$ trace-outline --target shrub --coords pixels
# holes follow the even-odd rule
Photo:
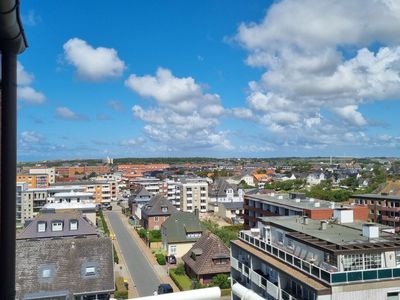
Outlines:
[[[159,265],[164,265],[166,264],[166,260],[164,255],[162,254],[156,254],[156,259]]]
[[[138,232],[140,237],[141,238],[143,239],[147,237],[147,231],[145,229],[141,228]]]
[[[113,244],[113,249],[114,259],[114,263],[118,264],[119,262],[119,258],[116,250],[114,245]]]
[[[159,230],[150,230],[149,232],[149,236],[150,242],[157,242],[161,241],[161,231]]]
[[[169,272],[170,276],[175,283],[181,291],[188,290],[190,290],[192,287],[192,281],[186,274],[180,275],[179,276],[176,272],[176,268],[174,269],[170,269]]]
[[[128,299],[128,291],[124,290],[126,291],[120,291],[118,290],[114,292],[114,298],[119,299]]]
[[[217,275],[213,277],[212,281],[212,285],[220,287],[222,289],[226,289],[230,287],[230,282],[229,278],[227,274],[217,274]]]
[[[180,275],[185,275],[185,269],[183,264],[179,264],[175,269],[175,274]]]
[[[117,277],[116,280],[115,285],[116,283],[116,290],[114,293],[114,297],[118,299],[128,299],[128,291],[125,286],[123,277]]]

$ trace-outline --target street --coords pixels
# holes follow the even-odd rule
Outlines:
[[[120,219],[121,214],[118,212],[110,211],[106,212],[113,231],[119,244],[127,266],[138,291],[139,296],[151,296],[160,283],[160,281],[152,266],[151,266],[134,239],[132,237]]]

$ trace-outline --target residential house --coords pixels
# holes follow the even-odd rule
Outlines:
[[[325,174],[322,172],[315,172],[317,173],[312,173],[308,175],[306,180],[307,184],[312,185],[316,185],[321,183],[321,181],[325,180]]]
[[[240,220],[243,220],[244,209],[243,204],[245,202],[223,202],[218,204],[218,210],[217,215],[222,218],[227,219],[231,222],[234,223],[238,223],[242,221]]]
[[[195,278],[202,284],[206,284],[212,281],[213,277],[218,274],[225,274],[229,275],[230,271],[230,251],[224,244],[220,238],[208,231],[204,234],[182,258],[184,262],[186,272],[191,278]]]
[[[173,204],[166,199],[163,195],[157,194],[145,205],[142,208],[141,212],[142,220],[141,218],[142,226],[147,230],[160,229],[163,222],[168,219],[169,216],[177,211]]]
[[[217,205],[221,202],[243,202],[244,191],[236,186],[238,185],[228,183],[224,178],[216,178],[214,182],[209,186],[209,205],[215,204]]]
[[[148,192],[146,188],[142,186],[140,186],[134,190],[132,195],[129,198],[129,207],[131,210],[132,215],[135,215],[139,220],[142,219],[142,208],[151,200],[151,196],[150,192]]]
[[[164,249],[167,253],[167,255],[173,255],[177,257],[182,257],[193,245],[202,235],[205,229],[198,218],[198,214],[194,213],[186,212],[179,211],[171,215],[161,226],[162,244]]]

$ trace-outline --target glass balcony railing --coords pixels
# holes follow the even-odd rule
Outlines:
[[[395,279],[400,279],[400,268],[385,268],[364,270],[337,272],[339,271],[327,270],[326,268],[322,268],[302,259],[283,249],[267,243],[259,238],[251,235],[250,231],[242,231],[238,234],[240,239],[266,253],[273,256],[299,270],[317,279],[330,285],[339,285],[349,283]]]

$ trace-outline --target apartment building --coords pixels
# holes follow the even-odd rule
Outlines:
[[[119,173],[120,172],[124,174],[124,176],[132,178],[137,177],[142,177],[144,172],[155,171],[160,171],[168,168],[171,166],[168,164],[120,164],[117,169]]]
[[[332,218],[334,208],[336,208],[338,204],[337,203],[313,198],[307,198],[304,193],[297,193],[281,194],[272,193],[268,194],[244,195],[244,225],[246,229],[255,227],[259,218],[269,216],[307,216],[312,219],[321,220]],[[354,216],[356,220],[362,220],[366,221],[368,218],[368,209],[366,205],[355,205],[350,207],[354,212]]]
[[[39,167],[33,167],[35,168],[30,168],[28,172],[30,173],[28,174],[41,175],[47,175],[48,177],[48,183],[50,184],[54,184],[55,182],[55,168]]]
[[[178,181],[168,179],[165,181],[166,187],[167,185],[166,195],[167,199],[174,205],[176,209],[180,210],[180,185]]]
[[[21,174],[17,174],[16,181],[19,182],[24,182],[28,184],[28,188],[45,188],[49,186],[49,176],[46,174],[27,174],[19,173]]]
[[[400,232],[400,198],[399,196],[383,194],[364,194],[360,195],[356,195],[352,196],[353,201],[358,204],[368,206],[368,217],[371,221],[385,225],[393,226],[395,228],[396,232]]]
[[[184,211],[193,212],[197,209],[198,210],[203,213],[208,212],[208,183],[200,179],[182,179],[178,186],[180,191],[180,210]]]
[[[22,200],[22,196],[23,192],[27,190],[28,186],[28,184],[24,182],[17,182],[16,191],[16,222],[20,224],[23,224],[25,220],[26,216],[26,208]]]
[[[55,169],[56,173],[58,176],[67,177],[75,177],[78,175],[89,175],[93,173],[100,175],[110,173],[111,167],[108,165],[96,165],[94,166],[66,166],[56,167]]]
[[[163,183],[159,178],[153,177],[139,177],[137,178],[129,180],[129,184],[130,190],[134,190],[141,186],[145,188],[150,194],[155,195],[159,193],[160,191],[160,186],[164,184]]]
[[[366,223],[354,221],[352,209],[334,209],[334,218],[329,220],[314,220],[304,216],[262,217],[255,228],[240,232],[239,239],[231,242],[231,272],[232,284],[240,287],[250,289],[264,299],[293,299],[330,300],[371,299],[383,300],[390,299],[399,299],[400,291],[400,236],[393,234],[394,230],[375,223]],[[241,299],[233,292],[233,300]]]

